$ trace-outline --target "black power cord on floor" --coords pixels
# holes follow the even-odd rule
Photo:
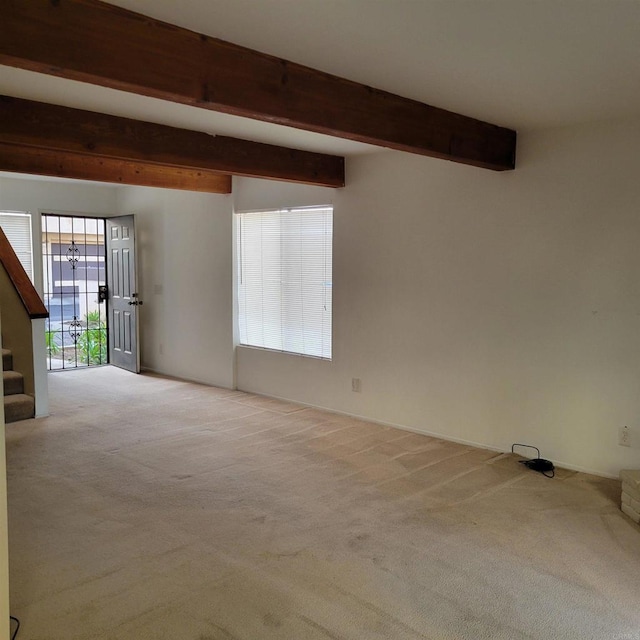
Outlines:
[[[20,623],[19,619],[13,616],[10,616],[10,621],[15,621],[16,625],[16,627],[12,635],[11,636],[11,640],[15,640],[17,636],[20,627]]]
[[[539,449],[537,447],[529,445],[516,443],[512,445],[511,453],[514,453],[514,447],[522,447],[536,450],[539,457],[528,460],[521,460],[518,461],[530,469],[541,473],[547,477],[553,478],[555,474],[555,468],[552,462],[541,458]]]

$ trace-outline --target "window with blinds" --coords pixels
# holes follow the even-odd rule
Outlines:
[[[239,334],[241,344],[327,359],[331,359],[332,317],[332,237],[333,209],[329,206],[238,214],[238,288]]]
[[[0,226],[3,230],[30,279],[33,281],[33,258],[32,247],[31,216],[29,213],[17,212],[0,212]]]

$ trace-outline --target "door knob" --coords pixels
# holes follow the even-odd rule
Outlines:
[[[133,306],[141,306],[143,305],[143,301],[139,300],[128,301],[128,305]]]

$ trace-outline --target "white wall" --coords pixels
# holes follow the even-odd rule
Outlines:
[[[234,180],[234,197],[132,187],[126,188],[0,178],[0,209],[49,210],[107,215],[114,212],[138,214],[142,309],[142,366],[169,374],[228,387],[234,384],[231,209],[334,203],[334,360],[330,362],[238,347],[236,381],[242,389],[291,399],[502,450],[518,440],[534,444],[559,464],[615,476],[620,468],[640,466],[640,356],[640,237],[639,120],[552,130],[520,136],[517,171],[496,173],[401,153],[385,152],[348,159],[346,189],[334,190],[247,179]],[[618,426],[631,426],[633,449],[617,446]],[[351,393],[351,377],[362,378],[362,393]]]
[[[543,455],[565,466],[616,476],[620,468],[640,466],[640,188],[639,171],[640,120],[553,130],[520,136],[517,171],[496,173],[402,153],[386,152],[348,159],[345,190],[320,190],[246,179],[235,181],[235,210],[334,202],[334,359],[329,362],[239,347],[237,351],[237,384],[242,389],[291,399],[506,451],[514,441],[540,446]],[[617,446],[619,425],[631,426],[634,449]],[[351,377],[362,378],[362,393],[351,392]]]
[[[90,183],[72,182],[34,177],[30,178],[17,178],[5,173],[0,176],[0,205],[3,210],[29,211],[34,212],[39,210],[94,215],[110,215],[115,210],[116,194],[119,187]]]
[[[140,296],[144,303],[140,310],[142,368],[187,379],[230,388],[234,386],[234,370],[232,307],[232,199],[227,196],[128,186],[118,192],[118,209],[121,214],[135,214],[136,220]]]

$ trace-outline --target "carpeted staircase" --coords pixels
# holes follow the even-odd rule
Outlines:
[[[11,350],[2,348],[2,355],[4,399],[5,423],[10,423],[31,418],[35,416],[35,402],[33,397],[24,393],[24,382],[22,374],[13,370],[13,358]]]

